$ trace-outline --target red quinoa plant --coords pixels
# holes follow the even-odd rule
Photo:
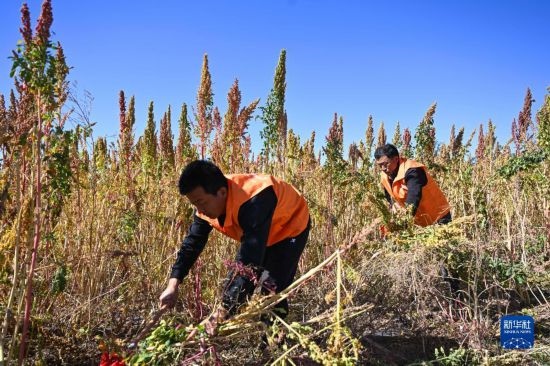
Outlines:
[[[32,100],[32,107],[34,114],[31,118],[30,130],[24,132],[28,134],[28,141],[33,143],[31,150],[34,168],[33,176],[34,222],[34,231],[33,248],[27,276],[25,294],[25,306],[19,356],[19,364],[23,363],[25,357],[33,300],[33,279],[41,242],[43,209],[42,202],[43,178],[43,162],[46,152],[43,146],[50,135],[55,118],[55,112],[60,109],[66,98],[66,87],[65,78],[68,72],[61,46],[53,44],[50,39],[50,30],[53,20],[51,0],[44,0],[34,36],[30,26],[30,13],[25,3],[22,8],[22,24],[21,33],[24,41],[18,45],[12,56],[13,64],[10,75],[15,78],[16,84],[21,95],[26,96]],[[64,121],[58,113],[57,117],[58,125],[62,129]]]

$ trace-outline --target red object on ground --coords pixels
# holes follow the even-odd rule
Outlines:
[[[115,353],[102,352],[101,358],[99,366],[126,366],[126,365],[122,358]]]

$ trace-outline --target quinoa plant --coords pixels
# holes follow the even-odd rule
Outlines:
[[[248,123],[252,116],[259,101],[259,98],[247,106],[241,109],[241,92],[238,85],[238,80],[236,79],[230,89],[227,98],[228,106],[223,118],[223,122],[214,140],[215,147],[213,149],[217,153],[213,157],[215,162],[225,171],[232,173],[243,171],[247,165],[250,153],[248,144],[249,140],[247,135]]]
[[[479,128],[478,137],[478,142],[477,147],[475,153],[476,159],[479,161],[483,160],[485,156],[485,148],[486,150],[485,143],[485,136],[483,132],[483,124],[480,124]]]
[[[377,141],[377,147],[385,145],[387,140],[387,137],[384,126],[384,122],[381,122],[378,130]]]
[[[411,141],[412,137],[409,129],[405,128],[403,132],[403,145],[401,151],[401,155],[405,157],[410,158],[413,156],[413,150],[411,145]]]
[[[195,117],[196,123],[194,127],[196,136],[199,138],[199,156],[201,159],[205,159],[207,154],[208,144],[213,127],[212,121],[213,103],[213,98],[212,83],[208,63],[208,57],[205,53],[203,57],[200,86],[197,95],[197,107]]]
[[[156,124],[154,118],[154,103],[155,102],[151,101],[148,108],[148,114],[147,121],[143,136],[141,148],[141,157],[144,170],[148,172],[152,170],[156,165],[157,159],[157,153],[158,139],[156,129]]]
[[[516,154],[518,155],[524,152],[531,147],[534,137],[534,125],[532,120],[531,111],[532,105],[534,101],[530,88],[527,89],[522,109],[519,113],[517,120],[515,118],[512,124],[512,136],[516,149]]]
[[[365,134],[364,150],[362,153],[366,160],[366,161],[370,163],[371,158],[372,154],[372,150],[374,141],[374,134],[373,119],[372,115],[369,115],[366,129]]]
[[[415,151],[415,158],[419,161],[428,166],[433,162],[435,150],[435,137],[434,116],[436,109],[436,102],[428,108],[425,115],[416,130],[415,135],[416,146]]]
[[[275,73],[273,86],[267,98],[266,105],[259,108],[262,112],[261,119],[264,125],[263,129],[261,130],[260,135],[263,140],[263,145],[262,154],[265,162],[268,164],[274,160],[280,164],[283,164],[283,159],[286,140],[287,121],[285,111],[286,77],[286,50],[283,49],[280,53],[278,62]]]
[[[160,156],[169,174],[173,174],[175,165],[175,157],[171,124],[171,109],[168,105],[168,109],[161,120],[160,127],[159,147],[160,151]]]
[[[33,187],[32,194],[34,201],[34,233],[33,246],[27,276],[25,292],[25,307],[19,353],[18,363],[22,364],[26,356],[29,329],[33,304],[33,279],[37,264],[43,226],[43,166],[48,157],[55,159],[50,168],[56,167],[59,171],[50,176],[50,188],[61,193],[67,193],[67,182],[66,157],[66,146],[61,148],[61,155],[57,154],[57,142],[52,148],[50,141],[54,122],[57,121],[59,130],[63,127],[64,119],[59,112],[67,96],[65,79],[68,72],[63,51],[59,43],[54,45],[50,39],[50,29],[53,22],[53,14],[50,0],[44,0],[34,36],[30,26],[30,11],[25,3],[22,7],[22,24],[21,33],[23,38],[12,55],[13,64],[10,76],[15,78],[16,86],[21,96],[20,101],[26,100],[27,110],[19,109],[18,113],[32,111],[32,115],[27,116],[30,129],[23,131],[30,144],[34,143],[31,148],[27,148],[27,141],[23,142],[21,151],[17,159],[28,154],[33,160],[28,161],[32,166]],[[61,145],[69,143],[62,132],[57,132],[52,135],[56,137]],[[19,286],[14,276],[13,287]],[[11,303],[8,303],[7,311],[10,311]],[[4,327],[2,339],[6,335]],[[4,358],[0,349],[0,358]]]
[[[187,106],[184,102],[181,108],[180,116],[178,120],[178,134],[176,150],[176,156],[175,158],[178,169],[182,167],[185,163],[196,159],[196,151],[192,144],[191,125],[188,117]]]
[[[400,124],[398,120],[395,127],[394,134],[392,140],[392,144],[398,148],[398,150],[401,148],[402,144],[402,138]]]
[[[545,96],[544,102],[540,109],[537,113],[538,133],[537,140],[538,146],[545,151],[550,152],[550,87],[548,90],[549,94]]]

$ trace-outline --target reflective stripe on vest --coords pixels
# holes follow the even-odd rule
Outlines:
[[[251,174],[233,174],[225,176],[228,180],[228,192],[226,200],[226,215],[223,227],[219,224],[218,219],[212,219],[200,214],[197,215],[207,221],[217,230],[234,239],[240,241],[243,234],[243,230],[238,221],[239,210],[242,205],[267,187],[272,186],[277,198],[277,204],[273,216],[271,226],[268,237],[267,246],[270,246],[284,239],[294,237],[301,233],[306,227],[309,220],[309,213],[306,201],[300,193],[291,185],[269,175]]]
[[[383,172],[381,174],[381,182],[385,189],[399,206],[404,207],[407,196],[407,187],[405,183],[405,175],[408,169],[413,168],[422,168],[427,176],[427,184],[422,189],[422,196],[415,215],[415,224],[422,226],[427,226],[435,223],[444,216],[450,212],[450,207],[446,197],[439,187],[437,183],[431,176],[424,165],[411,159],[401,158],[397,174],[391,186],[390,185],[388,176]]]

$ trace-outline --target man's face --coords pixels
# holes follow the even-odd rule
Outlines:
[[[396,156],[392,158],[390,158],[386,156],[383,156],[376,160],[376,165],[386,174],[390,176],[396,175],[399,164],[399,156]]]
[[[220,188],[215,195],[205,192],[204,187],[198,186],[187,194],[185,195],[193,206],[195,206],[198,212],[212,219],[216,219],[225,213],[227,193],[227,188],[225,187]]]

